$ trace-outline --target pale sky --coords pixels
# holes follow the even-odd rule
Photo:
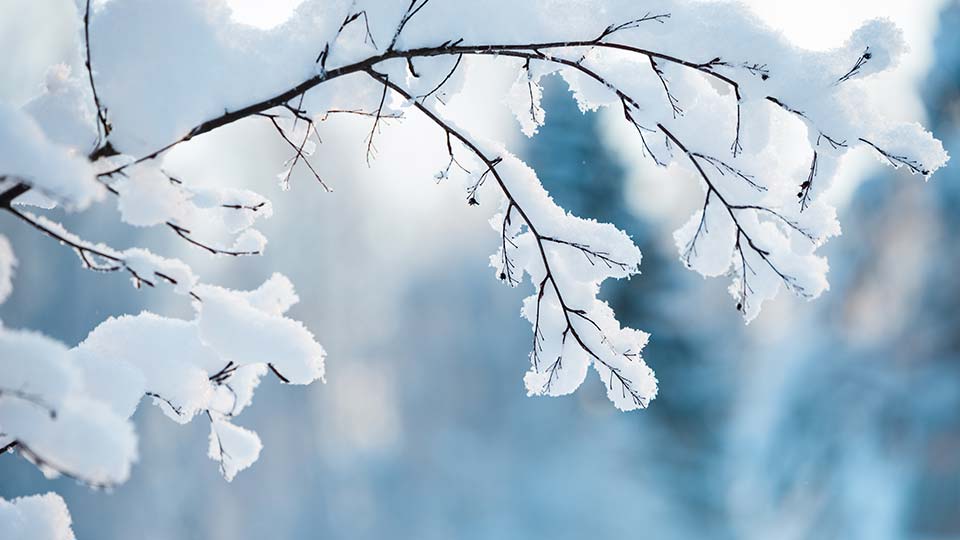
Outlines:
[[[272,28],[285,21],[302,0],[226,0],[234,12],[234,20],[241,23],[262,28]]]

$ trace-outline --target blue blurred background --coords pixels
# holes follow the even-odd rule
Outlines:
[[[577,214],[615,223],[632,235],[644,253],[641,277],[607,285],[603,292],[625,324],[653,333],[645,355],[660,379],[660,395],[647,411],[622,415],[611,407],[594,377],[569,398],[527,399],[522,386],[530,329],[517,313],[527,289],[510,290],[497,282],[485,259],[497,242],[480,212],[466,208],[458,191],[426,180],[400,188],[388,186],[392,178],[343,177],[328,196],[302,176],[292,196],[250,181],[273,199],[278,212],[264,230],[272,241],[263,260],[213,260],[187,250],[161,231],[115,230],[116,217],[108,207],[85,216],[59,216],[85,236],[123,246],[146,242],[193,261],[208,282],[252,288],[276,270],[289,275],[303,300],[291,314],[307,323],[328,350],[327,385],[290,388],[268,377],[238,423],[259,432],[265,447],[257,464],[226,484],[206,454],[208,426],[200,420],[180,427],[145,405],[136,414],[141,457],[129,482],[109,492],[94,492],[67,479],[47,481],[34,467],[13,455],[0,456],[0,495],[6,498],[54,490],[66,498],[78,538],[208,539],[319,538],[586,538],[960,539],[960,282],[955,273],[960,266],[960,175],[954,165],[927,184],[888,168],[861,183],[840,214],[845,233],[824,249],[831,262],[831,291],[813,304],[783,298],[753,326],[743,326],[720,280],[704,280],[681,267],[670,240],[671,226],[638,212],[632,201],[629,167],[606,142],[600,117],[581,114],[559,80],[550,80],[546,94],[547,125],[520,151],[561,205]],[[122,277],[83,272],[72,254],[1,215],[0,230],[10,237],[21,264],[12,298],[0,307],[4,326],[34,328],[73,345],[106,316],[149,310],[189,317],[190,309],[158,292],[131,290]],[[954,156],[960,153],[960,4],[952,2],[940,13],[931,72],[919,83],[929,126]],[[209,175],[273,179],[283,147],[256,126],[228,128]],[[238,148],[248,157],[232,163]]]

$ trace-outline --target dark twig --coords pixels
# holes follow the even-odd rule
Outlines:
[[[224,449],[221,438],[217,429],[211,413],[208,409],[206,413],[211,425],[211,431],[216,441],[218,448],[219,460],[218,458],[219,468],[222,476],[227,477],[225,461],[231,457],[229,453]]]
[[[83,22],[84,28],[85,63],[94,102],[97,111],[98,127],[97,148],[91,156],[91,160],[107,155],[114,155],[116,153],[106,140],[110,134],[112,127],[107,118],[107,111],[100,101],[94,79],[91,59],[89,26],[90,20],[91,0],[86,0]],[[101,143],[107,143],[102,146]]]
[[[309,139],[311,131],[310,130],[313,126],[313,121],[308,119],[308,126],[305,132],[303,140],[298,144],[291,140],[279,123],[276,116],[272,115],[262,115],[267,117],[286,144],[294,150],[295,154],[287,163],[289,166],[285,176],[282,182],[284,188],[288,188],[292,173],[298,162],[303,162],[317,181],[326,192],[332,192],[332,191],[309,161],[304,153],[304,148]]]
[[[620,31],[636,28],[647,22],[657,22],[662,24],[672,16],[668,13],[658,14],[655,15],[648,11],[643,17],[618,24],[612,24],[606,27],[602,33],[596,38],[598,42]]]
[[[797,196],[800,201],[801,212],[807,209],[811,201],[811,191],[813,186],[813,182],[816,176],[818,168],[818,151],[815,150],[812,159],[807,179],[800,186],[800,190],[797,195]]]
[[[418,100],[423,100],[437,93],[452,77],[458,68],[460,64],[464,54],[459,54],[452,68],[440,82],[431,90],[425,94],[417,97]]]
[[[40,395],[25,391],[24,390],[0,388],[0,398],[7,397],[18,399],[36,406],[45,411],[51,420],[55,420],[58,415],[56,408],[50,404]]]
[[[366,157],[367,165],[371,166],[371,156],[375,153],[376,149],[374,145],[374,137],[379,131],[380,122],[382,117],[388,88],[386,82],[383,86],[383,90],[378,107],[376,111],[370,133],[368,137]]]
[[[153,288],[155,284],[152,277],[149,278],[139,273],[132,267],[117,253],[112,251],[109,253],[103,249],[71,238],[72,235],[65,235],[47,226],[36,217],[11,206],[6,206],[6,210],[35,229],[74,250],[82,261],[84,267],[93,271],[107,273],[119,271],[125,271],[130,274],[135,288],[140,288],[143,284]],[[165,274],[155,271],[154,276],[173,285],[177,285],[178,281]],[[188,295],[200,302],[200,297],[191,291]]]
[[[663,70],[659,66],[653,56],[648,56],[649,62],[653,71],[659,79],[672,110],[673,117],[682,116],[684,111],[679,105],[679,102],[675,96],[671,93],[669,85],[665,78]]]
[[[50,458],[41,455],[22,441],[16,441],[16,446],[14,447],[22,456],[42,469],[44,468],[55,471],[61,475],[74,480],[94,489],[106,489],[114,487],[114,483],[97,481],[71,470],[64,466],[56,463]]]
[[[290,380],[279,371],[272,363],[267,363],[268,367],[275,376],[282,382],[286,384],[290,384]]]
[[[10,208],[14,200],[18,197],[26,193],[31,189],[30,185],[25,182],[20,182],[0,194],[0,209]],[[8,177],[0,177],[0,181],[4,180]]]
[[[181,406],[176,406],[168,399],[156,393],[152,392],[146,392],[145,395],[151,397],[164,403],[179,417],[183,417],[183,412]]]
[[[573,338],[579,347],[599,364],[609,371],[611,389],[615,379],[621,385],[624,397],[630,396],[638,407],[646,407],[648,400],[634,388],[632,381],[623,374],[620,369],[603,359],[595,349],[587,344],[580,332],[574,318],[588,322],[599,332],[599,327],[587,315],[583,310],[572,308],[567,304],[553,271],[545,245],[550,237],[541,234],[531,220],[524,209],[516,200],[496,167],[501,158],[490,158],[478,146],[422,103],[413,99],[409,92],[391,81],[385,76],[371,69],[367,73],[375,80],[396,92],[447,134],[456,139],[473,153],[479,159],[486,164],[487,170],[496,181],[508,203],[514,207],[517,215],[535,239],[537,247],[545,272],[545,277],[538,292],[538,299],[543,300],[543,286],[550,284],[561,307],[566,326],[562,333],[564,341],[567,335]],[[540,329],[538,316],[535,325],[535,342]],[[602,343],[609,343],[605,336],[600,332]]]
[[[758,246],[753,239],[742,226],[736,214],[737,210],[743,210],[748,209],[755,210],[759,207],[733,205],[719,192],[699,161],[702,155],[691,151],[669,130],[660,123],[657,127],[683,152],[685,153],[705,183],[708,191],[713,193],[724,206],[737,231],[737,239],[735,247],[740,254],[743,264],[743,274],[742,279],[746,280],[745,275],[748,266],[741,242],[741,238],[746,241],[749,248],[782,280],[785,285],[797,295],[808,298],[811,294],[802,287],[795,277],[787,274],[780,269],[772,259],[771,252]],[[738,310],[745,311],[745,296],[738,306]]]
[[[854,65],[849,71],[838,79],[834,84],[838,85],[849,80],[855,76],[861,71],[863,67],[872,57],[869,46],[867,46],[864,52],[859,56]]]
[[[896,154],[886,151],[874,143],[864,138],[858,139],[875,150],[893,166],[896,168],[903,166],[907,167],[912,172],[927,177],[931,174],[931,171],[923,166],[920,162],[906,156]]]
[[[430,0],[411,0],[410,4],[400,22],[396,30],[387,51],[393,50],[404,28],[409,22]]]
[[[594,249],[587,245],[582,243],[564,240],[547,236],[543,236],[542,240],[548,242],[567,246],[580,251],[591,265],[595,265],[599,262],[603,264],[608,268],[618,268],[625,271],[637,271],[636,265],[626,263],[612,258],[609,252]]]
[[[365,44],[368,39],[373,47],[377,48],[376,42],[371,32],[367,12],[364,10],[351,14],[345,19],[337,33],[338,36],[349,24],[361,18],[363,19],[365,30]]]
[[[195,239],[192,235],[190,230],[170,221],[164,223],[181,238],[187,242],[208,252],[213,255],[223,255],[236,257],[261,255],[260,250],[242,251],[218,248]]]

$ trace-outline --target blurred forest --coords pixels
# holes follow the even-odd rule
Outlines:
[[[626,170],[605,144],[597,114],[582,115],[558,79],[547,85],[548,124],[520,152],[561,205],[576,214],[614,223],[631,234],[644,253],[642,275],[603,290],[624,323],[654,335],[644,354],[661,381],[660,395],[647,411],[621,415],[606,403],[601,384],[591,377],[577,394],[563,398],[526,399],[522,385],[531,336],[516,307],[529,290],[502,287],[485,263],[497,240],[480,213],[464,207],[460,193],[423,179],[403,179],[410,194],[395,204],[390,195],[400,188],[347,180],[330,196],[302,178],[293,195],[272,193],[277,213],[264,232],[273,240],[262,260],[221,260],[190,253],[207,281],[252,288],[276,269],[290,276],[303,300],[294,310],[329,351],[327,384],[281,391],[278,381],[267,378],[241,423],[259,431],[265,447],[259,462],[228,485],[206,455],[207,424],[174,425],[151,406],[137,412],[141,457],[129,482],[110,492],[95,492],[66,479],[46,481],[35,467],[12,455],[0,456],[0,497],[57,491],[67,500],[78,538],[260,539],[265,538],[612,538],[616,537],[802,539],[960,539],[960,236],[960,168],[949,166],[926,185],[904,172],[887,172],[863,182],[840,216],[844,235],[828,243],[831,291],[813,304],[784,298],[750,327],[743,327],[721,280],[705,281],[679,265],[669,226],[638,214],[629,201]],[[21,264],[12,298],[0,308],[5,326],[37,329],[73,344],[106,316],[150,310],[186,317],[190,309],[152,291],[133,291],[122,279],[82,271],[73,254],[0,215]],[[955,1],[942,15],[933,69],[922,85],[931,128],[955,157],[960,153],[960,6]],[[232,165],[234,148],[224,144],[213,160],[220,177],[273,178],[282,146],[262,143],[259,128],[231,127],[225,136],[249,155]],[[129,246],[142,237],[173,250],[183,247],[159,231],[107,231],[110,208],[97,218],[60,216],[83,236]],[[409,204],[421,197],[440,200],[435,207]],[[410,217],[443,204],[449,210]]]

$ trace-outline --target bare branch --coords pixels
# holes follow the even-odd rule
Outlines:
[[[648,11],[643,17],[614,25],[612,24],[606,27],[602,33],[595,39],[598,41],[602,40],[620,31],[636,28],[647,22],[657,22],[662,24],[672,16],[668,13],[658,14],[655,15]]]
[[[452,68],[440,82],[431,90],[425,94],[417,97],[418,100],[423,100],[437,93],[452,77],[458,68],[464,55],[459,53],[455,62]]]
[[[373,124],[368,139],[366,157],[368,167],[371,165],[371,159],[376,150],[374,143],[374,138],[378,131],[383,112],[383,108],[385,104],[386,94],[387,96],[388,85],[384,83],[379,105],[375,114]],[[385,80],[388,77],[384,76]]]
[[[361,18],[362,17],[365,29],[365,44],[368,39],[373,47],[377,48],[376,42],[371,32],[367,12],[362,10],[347,17],[342,24],[337,33],[338,36],[349,24]]]
[[[260,115],[267,117],[283,140],[293,149],[295,153],[293,157],[288,160],[289,167],[285,176],[282,181],[283,187],[288,188],[291,176],[298,162],[302,161],[308,168],[314,177],[326,192],[332,192],[332,191],[309,161],[304,153],[304,148],[309,139],[312,127],[315,131],[313,120],[307,118],[308,126],[305,131],[303,140],[298,145],[291,140],[279,124],[275,115]],[[319,141],[319,135],[317,137]]]
[[[657,76],[660,81],[672,110],[673,117],[677,118],[678,115],[682,116],[684,111],[679,105],[677,98],[671,93],[669,86],[665,78],[664,73],[657,63],[653,56],[648,56],[649,62],[653,71]]]
[[[387,51],[393,50],[404,28],[409,22],[430,0],[411,0],[410,4],[400,22],[396,30]]]
[[[692,155],[705,161],[715,168],[720,175],[724,176],[727,174],[731,174],[742,180],[758,192],[766,192],[768,188],[757,183],[752,175],[747,174],[740,170],[717,158],[700,153],[694,152]]]
[[[97,148],[92,155],[91,160],[108,155],[112,155],[116,153],[106,140],[110,134],[112,127],[107,118],[107,110],[100,101],[94,79],[91,58],[89,25],[90,21],[91,0],[86,0],[83,20],[84,30],[85,60],[85,67],[87,71],[95,107],[97,111],[98,126]]]
[[[608,268],[618,268],[625,271],[633,271],[637,270],[636,265],[620,261],[612,258],[609,252],[595,249],[586,244],[559,239],[547,236],[543,236],[542,240],[548,242],[564,245],[580,251],[591,265],[596,265],[598,262],[603,264]]]
[[[191,235],[191,231],[175,223],[169,221],[164,223],[181,238],[191,244],[204,250],[213,255],[223,255],[236,257],[260,255],[262,253],[258,250],[248,251],[240,251],[217,248],[197,240]]]

